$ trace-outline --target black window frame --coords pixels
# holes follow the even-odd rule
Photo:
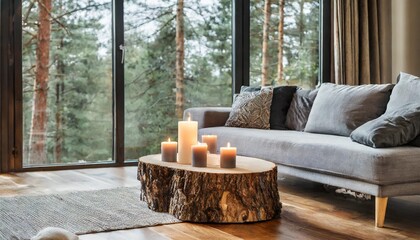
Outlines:
[[[20,86],[21,61],[19,61],[21,53],[21,49],[15,46],[21,46],[21,34],[14,29],[21,29],[21,0],[9,0],[0,2],[0,116],[1,120],[0,137],[0,172],[8,172],[12,170],[21,168],[21,163],[16,159],[19,153],[18,144],[21,139],[16,133],[20,133],[16,126],[20,123],[16,119],[20,117],[19,108],[19,101],[21,102],[21,96],[17,94],[15,90]]]
[[[115,162],[107,164],[81,164],[35,167],[22,167],[22,147],[23,143],[22,122],[22,52],[21,45],[22,37],[21,12],[22,0],[1,0],[0,5],[0,113],[1,122],[0,135],[0,172],[36,171],[41,170],[55,170],[136,165],[136,162],[125,162],[124,155],[124,66],[121,62],[122,52],[119,47],[124,45],[123,1],[117,0],[112,0],[113,22],[113,77],[113,157]],[[239,93],[241,85],[249,85],[250,55],[250,0],[232,0],[232,95]],[[319,59],[320,65],[319,78],[320,82],[330,82],[331,36],[331,0],[320,0],[320,55]]]

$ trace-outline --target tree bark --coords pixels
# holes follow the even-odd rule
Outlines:
[[[38,16],[39,26],[37,35],[36,58],[36,72],[34,84],[34,90],[30,137],[29,144],[30,144],[29,155],[29,164],[39,164],[46,163],[47,159],[46,154],[46,138],[47,116],[47,99],[48,91],[49,69],[49,63],[51,28],[51,20],[50,15],[52,8],[52,4],[51,0],[38,0],[39,8],[39,18]]]
[[[137,177],[141,184],[140,200],[145,201],[150,209],[160,212],[168,212],[183,221],[225,223],[237,223],[263,221],[280,217],[282,206],[277,185],[277,168],[274,164],[271,168],[261,171],[242,173],[227,170],[222,173],[205,172],[206,168],[202,171],[198,171],[192,167],[177,168],[167,164],[160,162],[160,156],[153,155],[140,158]]]
[[[261,86],[265,86],[267,84],[268,80],[268,68],[269,62],[268,49],[269,33],[269,29],[271,13],[271,0],[265,0],[264,13],[263,35],[262,52],[262,69]]]
[[[185,103],[184,94],[184,20],[183,16],[184,0],[178,0],[177,6],[176,19],[176,115],[178,119],[182,119],[183,115],[184,107]]]
[[[283,57],[284,29],[284,4],[285,4],[284,0],[279,0],[279,16],[278,35],[278,54],[277,79],[278,84],[280,85],[283,79]]]

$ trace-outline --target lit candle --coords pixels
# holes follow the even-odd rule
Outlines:
[[[185,164],[191,164],[192,160],[192,155],[191,146],[197,144],[198,121],[191,121],[191,117],[189,116],[187,121],[179,121],[178,124],[178,139],[179,143],[178,156],[178,163]]]
[[[217,149],[217,135],[203,135],[202,138],[202,142],[207,144],[208,148],[208,151],[211,153],[216,153]]]
[[[192,147],[192,166],[195,167],[206,167],[207,165],[207,144],[203,143],[203,144],[198,143],[200,144],[194,145]]]
[[[220,150],[220,167],[223,168],[235,168],[236,166],[236,147],[230,147],[230,143],[228,141],[227,147],[221,147]]]
[[[165,142],[165,141],[161,143],[161,157],[162,161],[167,162],[176,162],[177,158],[177,142],[173,141],[171,142],[170,138],[169,137],[167,142]]]

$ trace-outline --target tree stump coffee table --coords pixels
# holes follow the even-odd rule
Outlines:
[[[261,159],[237,156],[236,168],[232,169],[219,168],[218,158],[209,159],[207,168],[199,168],[171,162],[161,162],[161,155],[150,155],[139,158],[138,179],[141,183],[140,199],[146,202],[151,210],[162,212],[168,212],[183,221],[200,222],[231,223],[253,222],[273,219],[280,217],[281,207],[277,185],[277,168],[275,164]]]

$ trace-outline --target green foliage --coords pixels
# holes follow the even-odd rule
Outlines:
[[[48,102],[48,138],[47,147],[48,163],[63,163],[112,161],[113,120],[112,49],[111,24],[111,1],[103,0],[54,0],[50,58]],[[125,91],[125,158],[134,159],[146,154],[156,153],[160,151],[160,142],[169,137],[176,140],[177,132],[177,119],[175,115],[175,61],[176,57],[175,34],[176,0],[149,1],[145,0],[125,0],[124,5],[124,34],[126,50],[124,75]],[[231,0],[217,0],[211,1],[187,0],[184,8],[185,30],[185,107],[206,106],[227,106],[231,104],[232,55]],[[317,79],[318,59],[318,0],[286,0],[285,44],[284,48],[285,78],[291,84],[313,87]],[[30,131],[33,91],[36,42],[38,4],[31,5],[31,1],[22,1],[23,23],[23,75],[24,129],[25,153],[27,149]],[[261,72],[261,47],[264,0],[252,0],[251,6],[251,82],[257,85]],[[268,71],[274,85],[276,74],[278,3],[273,2],[269,53],[272,65]],[[57,159],[57,139],[62,136],[62,158]],[[61,126],[56,118],[62,118]],[[300,7],[304,1],[304,12]]]
[[[137,37],[142,34],[126,34],[126,42],[129,49],[126,56],[125,79],[126,79],[125,90],[125,102],[126,106],[125,111],[125,140],[126,158],[131,159],[135,159],[145,154],[156,153],[160,151],[160,142],[169,136],[173,139],[176,134],[177,123],[174,108],[175,96],[173,90],[175,87],[175,81],[173,69],[175,69],[175,28],[171,25],[166,24],[170,19],[168,15],[159,20],[159,26],[163,27],[150,42]]]
[[[175,60],[176,56],[175,35],[175,7],[176,1],[166,1],[159,4],[149,4],[145,1],[130,1],[128,9],[125,14],[127,20],[126,25],[129,30],[125,32],[126,45],[128,49],[125,65],[125,77],[126,81],[125,94],[126,109],[125,114],[126,136],[125,140],[126,158],[135,159],[142,155],[160,152],[160,141],[169,138],[176,139],[177,135],[177,119],[175,113]],[[231,59],[230,0],[217,1],[210,5],[201,5],[199,0],[185,1],[185,91],[186,107],[199,106],[225,106],[230,105],[231,93]]]
[[[100,41],[98,32],[106,27],[101,23],[101,14],[110,14],[110,4],[95,3],[91,1],[53,1],[53,16],[61,16],[52,22],[52,28],[50,52],[50,62],[47,104],[48,108],[47,137],[47,163],[70,163],[88,161],[109,161],[112,156],[112,92],[111,57],[108,45],[108,53],[99,56]],[[27,147],[30,131],[33,90],[36,40],[35,39],[23,47],[24,128],[25,149],[27,154]],[[24,24],[24,30],[36,32],[37,6],[31,9],[27,2],[23,3],[23,13],[28,12],[28,18]],[[55,147],[57,143],[56,138],[58,134],[62,135],[62,159],[56,159]],[[61,116],[62,124],[57,130],[56,114]],[[24,41],[29,39],[29,34],[23,34]],[[99,14],[90,14],[94,10]]]
[[[318,58],[319,54],[318,50],[319,38],[319,0],[285,0],[284,13],[285,13],[284,28],[283,62],[284,72],[282,85],[297,85],[306,88],[314,88],[318,78]],[[261,82],[262,44],[262,28],[264,20],[264,0],[251,0],[251,24],[250,75],[250,79],[251,85],[259,85]],[[278,33],[279,15],[279,0],[272,0],[271,11],[269,41],[269,61],[270,65],[268,78],[272,85],[278,85],[276,80],[277,76]]]

